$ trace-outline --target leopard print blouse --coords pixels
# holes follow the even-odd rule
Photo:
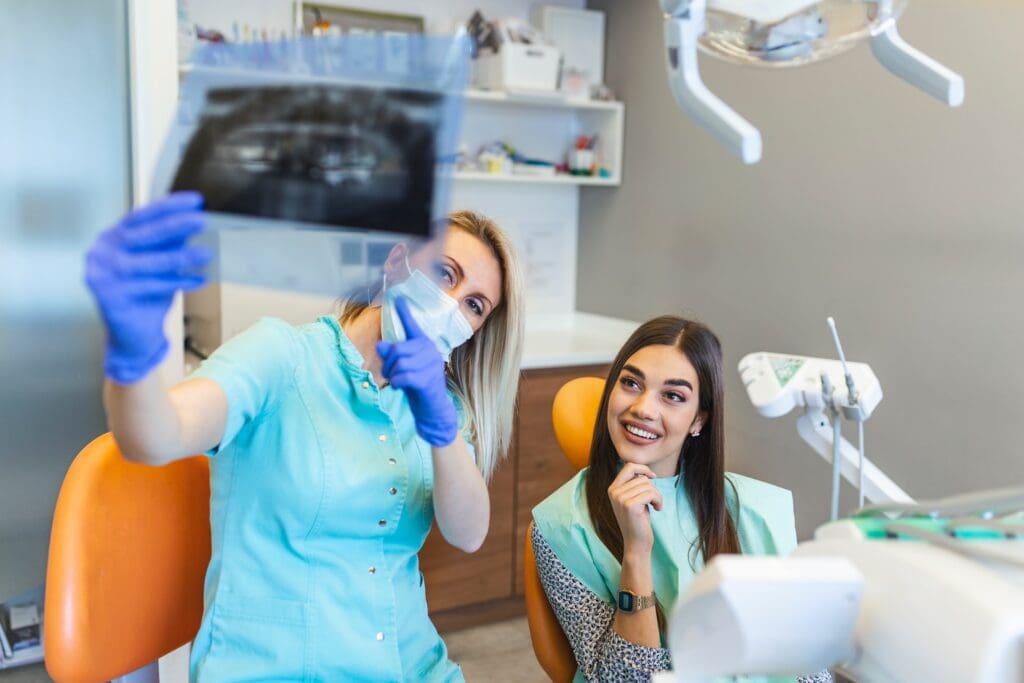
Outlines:
[[[580,674],[588,681],[598,681],[602,683],[649,682],[653,673],[670,669],[671,661],[668,648],[652,648],[630,642],[622,638],[612,627],[616,608],[595,595],[562,564],[536,527],[534,525],[531,540],[535,554],[537,570],[550,604],[573,650]],[[827,670],[811,676],[797,677],[797,683],[830,683],[834,680]]]

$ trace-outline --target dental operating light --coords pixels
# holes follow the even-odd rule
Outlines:
[[[961,105],[964,98],[963,78],[906,43],[898,33],[896,23],[908,0],[660,0],[665,14],[664,25],[668,76],[673,96],[684,111],[747,164],[755,163],[761,159],[762,143],[759,131],[707,88],[700,77],[697,50],[736,64],[780,68],[813,63],[844,52],[864,40],[868,41],[877,60],[893,74],[952,107]]]

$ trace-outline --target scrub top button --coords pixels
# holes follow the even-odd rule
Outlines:
[[[397,462],[395,458],[388,458],[388,464],[393,465],[395,465]]]
[[[385,434],[381,434],[377,437],[380,442],[384,442],[387,440],[387,436]]]
[[[397,493],[397,488],[393,487],[391,487],[388,491],[389,494],[392,495],[396,495]]]
[[[361,385],[363,389],[368,389],[369,387],[369,382],[365,381]]]
[[[380,519],[382,520],[379,520],[378,524],[380,527],[384,527],[387,525],[387,521],[384,519]]]
[[[371,566],[368,568],[368,572],[371,574],[375,574],[376,570],[375,566]]]
[[[385,636],[383,632],[378,632],[376,635],[376,640],[380,641],[384,641]]]

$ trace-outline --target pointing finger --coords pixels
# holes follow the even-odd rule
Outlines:
[[[399,296],[395,302],[395,307],[406,334],[406,338],[410,340],[425,336],[411,312],[408,302],[405,297]]]

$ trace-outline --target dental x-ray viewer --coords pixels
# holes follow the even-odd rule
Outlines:
[[[486,481],[509,442],[514,398],[522,345],[522,299],[516,257],[506,237],[492,221],[468,211],[451,214],[439,260],[434,250],[396,245],[384,266],[386,278],[365,301],[349,300],[339,318],[328,316],[298,328],[267,318],[223,345],[187,381],[167,388],[154,369],[169,349],[162,324],[176,290],[201,288],[209,253],[187,242],[205,227],[202,197],[179,192],[129,214],[99,237],[87,256],[87,282],[96,299],[107,330],[104,400],[111,429],[126,458],[157,466],[201,452],[211,456],[212,555],[206,578],[204,619],[193,644],[190,669],[192,680],[463,680],[428,616],[417,556],[435,518],[446,541],[470,553],[480,546],[487,532],[489,505]]]

